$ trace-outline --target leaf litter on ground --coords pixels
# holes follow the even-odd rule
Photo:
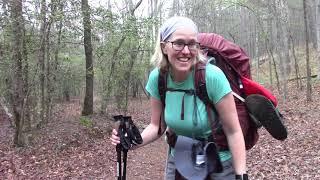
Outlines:
[[[83,127],[79,122],[81,114],[81,100],[76,99],[56,105],[52,119],[45,127],[34,131],[30,137],[29,147],[17,148],[12,145],[14,130],[10,125],[9,120],[5,118],[0,109],[0,179],[116,179],[116,153],[115,148],[110,142],[109,137],[113,126],[111,112],[117,112],[115,107],[111,104],[108,108],[109,115],[95,114],[89,117],[93,122],[93,128]],[[278,141],[272,138],[263,128],[259,130],[260,137],[256,146],[247,152],[247,162],[250,179],[261,180],[287,180],[298,179],[307,180],[320,179],[320,108],[320,85],[314,87],[313,94],[313,102],[306,103],[304,93],[291,86],[286,102],[280,101],[279,109],[285,118],[285,123],[288,129],[288,138],[284,141]],[[167,152],[167,146],[163,137],[162,138],[144,147],[128,153],[127,172],[127,180],[163,179]],[[146,127],[150,119],[149,103],[147,99],[132,99],[130,103],[128,113],[141,130]]]

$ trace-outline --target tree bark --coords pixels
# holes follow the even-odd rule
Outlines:
[[[307,101],[312,101],[312,99],[311,92],[312,94],[311,87],[311,71],[309,59],[309,42],[308,25],[307,13],[306,2],[308,0],[303,0],[304,18],[305,31],[305,35],[306,51],[306,57],[307,79],[307,90],[306,95]]]
[[[317,7],[316,12],[316,17],[317,23],[316,27],[317,31],[317,54],[318,70],[318,80],[320,80],[320,0],[317,0],[316,7]]]
[[[287,23],[288,25],[287,8],[288,8],[286,3],[281,1],[276,1],[278,5],[279,8],[280,9],[276,10],[277,6],[273,9],[277,12],[276,14],[278,15],[276,19],[277,33],[277,39],[278,45],[277,54],[279,54],[280,59],[280,67],[283,89],[282,88],[283,98],[286,99],[287,97],[287,81],[290,70],[290,62],[289,51],[288,34],[288,30]]]
[[[27,131],[31,130],[32,123],[31,120],[31,109],[30,96],[29,77],[29,66],[28,53],[27,44],[28,40],[26,37],[26,30],[24,27],[23,32],[23,65],[24,63],[23,70],[23,91],[25,96],[24,109],[24,125],[25,123],[24,129]]]
[[[22,0],[12,0],[11,3],[12,28],[13,36],[13,54],[12,58],[14,62],[13,81],[13,109],[13,114],[16,128],[14,138],[14,144],[17,146],[25,146],[25,140],[23,132],[24,121],[23,114],[24,95],[23,86],[23,38],[23,33],[24,25],[22,13]]]
[[[61,43],[62,27],[62,18],[60,18],[58,24],[57,29],[58,33],[57,35],[56,44],[54,52],[54,58],[53,71],[54,71],[52,75],[53,77],[53,84],[55,84],[57,80],[56,79],[56,75],[58,72],[59,60],[58,56],[59,54],[59,50]],[[59,13],[62,13],[64,7],[62,2],[60,0],[58,3],[59,9]],[[52,86],[53,90],[52,88],[53,93],[55,90],[55,86]]]
[[[83,19],[84,39],[85,56],[86,62],[86,86],[84,102],[84,106],[82,111],[82,115],[88,115],[93,114],[93,81],[94,79],[93,62],[92,46],[91,39],[91,27],[90,12],[90,8],[88,2],[88,0],[82,0],[81,3]]]
[[[288,57],[287,40],[286,36],[288,36],[284,27],[282,27],[286,24],[282,23],[281,19],[284,18],[284,13],[279,11],[283,10],[283,5],[281,1],[276,0],[274,4],[272,9],[276,16],[275,20],[276,28],[276,46],[276,54],[278,54],[279,60],[280,78],[281,78],[282,86],[281,92],[282,92],[284,100],[287,98],[287,75],[288,77],[287,69]]]
[[[284,45],[285,63],[285,72],[287,77],[289,76],[291,72],[291,62],[290,55],[289,50],[290,52],[290,48],[289,35],[290,37],[289,28],[289,17],[288,2],[285,0],[283,1],[282,2],[282,6],[280,10],[281,14],[282,19],[283,18],[282,22]],[[285,79],[287,80],[289,78]],[[287,85],[287,82],[286,83]]]
[[[41,20],[40,35],[40,45],[38,55],[38,61],[40,68],[40,73],[39,77],[40,81],[40,105],[41,103],[40,110],[40,121],[37,126],[40,127],[45,121],[45,55],[46,45],[45,41],[46,37],[46,0],[42,0],[41,3],[41,10],[40,15],[42,22]]]
[[[273,73],[272,69],[273,49],[273,33],[272,29],[273,23],[273,17],[271,16],[268,17],[267,23],[268,33],[265,39],[265,48],[268,54],[269,58],[269,76],[270,84],[273,85]],[[278,91],[279,89],[278,83],[277,81]],[[268,5],[269,10],[271,9],[269,4],[269,7]]]
[[[300,77],[301,77],[299,68],[298,59],[296,56],[294,41],[292,36],[290,36],[290,37],[292,44],[292,53],[294,60],[295,69],[296,83],[298,89],[299,87],[301,91],[302,89],[302,82]]]
[[[125,92],[125,104],[124,111],[125,115],[127,113],[127,109],[129,104],[128,105],[129,101],[129,96],[130,82],[132,82],[132,76],[131,78],[133,68],[134,66],[134,64],[137,60],[138,55],[139,51],[135,52],[130,54],[130,61],[128,66],[127,71],[125,74],[126,77],[125,78],[126,89]],[[137,49],[139,50],[140,49],[140,45]],[[133,84],[132,85],[133,87]]]
[[[45,122],[47,122],[49,121],[51,117],[52,101],[52,97],[53,91],[52,89],[53,85],[51,79],[51,59],[50,46],[50,42],[51,26],[53,21],[52,16],[54,16],[54,10],[52,10],[53,12],[51,13],[53,13],[47,25],[46,40],[45,39],[46,47],[46,72],[45,76],[46,80],[46,91],[47,97],[46,95],[45,112],[45,118],[46,116]]]
[[[308,21],[309,37],[315,37],[317,36],[316,25],[316,14],[317,8],[315,0],[308,0],[306,5],[307,13],[308,11],[307,15]],[[311,41],[314,49],[317,49],[317,40],[316,38],[312,38],[308,40],[312,40]]]

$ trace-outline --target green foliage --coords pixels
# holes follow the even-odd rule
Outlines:
[[[65,92],[69,92],[71,95],[75,96],[80,95],[81,91],[81,87],[84,85],[85,81],[84,82],[85,74],[85,66],[84,57],[63,55],[65,56],[60,58],[62,58],[62,60],[59,66],[57,74],[57,87],[61,95]]]
[[[12,80],[12,61],[11,59],[12,55],[11,51],[12,47],[12,42],[11,44],[12,38],[12,34],[11,25],[8,21],[8,17],[4,16],[0,11],[0,16],[4,17],[2,18],[4,19],[0,18],[0,96],[6,97],[10,87],[10,84]]]
[[[87,128],[93,128],[93,124],[92,120],[85,116],[81,116],[79,120],[80,124],[83,126]]]
[[[95,12],[96,25],[94,28],[94,33],[98,37],[95,48],[96,63],[94,69],[96,78],[98,83],[98,91],[102,99],[110,99],[115,96],[118,108],[126,110],[127,105],[127,101],[129,90],[137,80],[144,79],[145,73],[148,67],[151,49],[150,48],[150,40],[152,36],[150,29],[155,22],[153,18],[148,18],[136,17],[129,15],[121,17],[118,15],[102,8],[98,8]],[[119,44],[122,39],[124,40],[119,49]]]

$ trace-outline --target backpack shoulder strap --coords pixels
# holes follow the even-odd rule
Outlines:
[[[203,103],[207,106],[207,105],[214,109],[214,105],[213,104],[209,98],[206,87],[206,63],[204,62],[198,62],[195,66],[194,84],[195,89],[196,93],[196,94]]]
[[[160,97],[161,103],[162,101],[163,106],[165,106],[165,101],[167,86],[167,80],[168,72],[165,70],[161,69],[159,70],[158,85],[158,89]]]
[[[167,81],[168,71],[164,69],[161,68],[159,71],[158,82],[158,90],[160,97],[160,101],[161,99],[163,109],[161,114],[160,117],[158,133],[158,135],[160,135],[162,131],[161,129],[162,125],[161,123],[163,119],[164,121],[164,113],[165,103],[167,87]]]
[[[196,94],[201,101],[205,104],[209,122],[211,126],[212,132],[213,134],[217,134],[218,132],[219,121],[213,119],[213,115],[211,110],[213,110],[218,116],[218,112],[216,110],[214,105],[210,99],[208,95],[207,89],[206,86],[206,63],[202,62],[198,62],[195,66],[194,86],[196,91]]]

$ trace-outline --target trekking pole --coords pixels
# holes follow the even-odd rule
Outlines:
[[[118,116],[114,116],[115,122],[116,127],[114,128],[118,130],[118,134],[120,138],[120,142],[121,143],[116,146],[117,156],[117,180],[126,180],[127,157],[128,150],[134,145],[142,144],[143,140],[140,133],[138,129],[134,124],[131,118],[131,116],[127,116],[117,115]],[[121,163],[121,155],[123,152],[123,158]],[[123,162],[123,167],[122,165]]]
[[[122,148],[123,156],[123,172],[122,179],[120,180],[126,180],[126,175],[127,161],[127,157],[128,149],[132,146],[130,141],[130,143],[128,143],[128,147],[124,148]],[[125,129],[123,129],[125,133],[125,137],[128,137],[129,135],[129,131],[128,133],[129,127],[129,118],[132,118],[129,116],[123,116],[122,127],[120,127]],[[130,136],[130,138],[133,138],[131,136]],[[129,139],[131,140],[133,139],[131,139]]]
[[[117,144],[116,146],[117,158],[117,163],[116,167],[117,172],[116,177],[117,175],[117,180],[121,180],[122,178],[122,174],[121,169],[122,165],[121,158],[122,145],[121,144]],[[119,134],[119,129],[122,127],[120,127],[122,119],[122,115],[116,115],[118,116],[114,116],[115,124],[115,128],[118,132]]]
[[[121,149],[122,149],[120,144],[119,143],[116,147],[117,155],[117,180],[121,180],[122,179],[121,176],[122,176],[121,169],[122,164],[120,163],[122,163],[121,160]]]
[[[127,149],[123,149],[123,175],[121,180],[126,180],[126,175],[127,161],[127,154],[128,150]]]

